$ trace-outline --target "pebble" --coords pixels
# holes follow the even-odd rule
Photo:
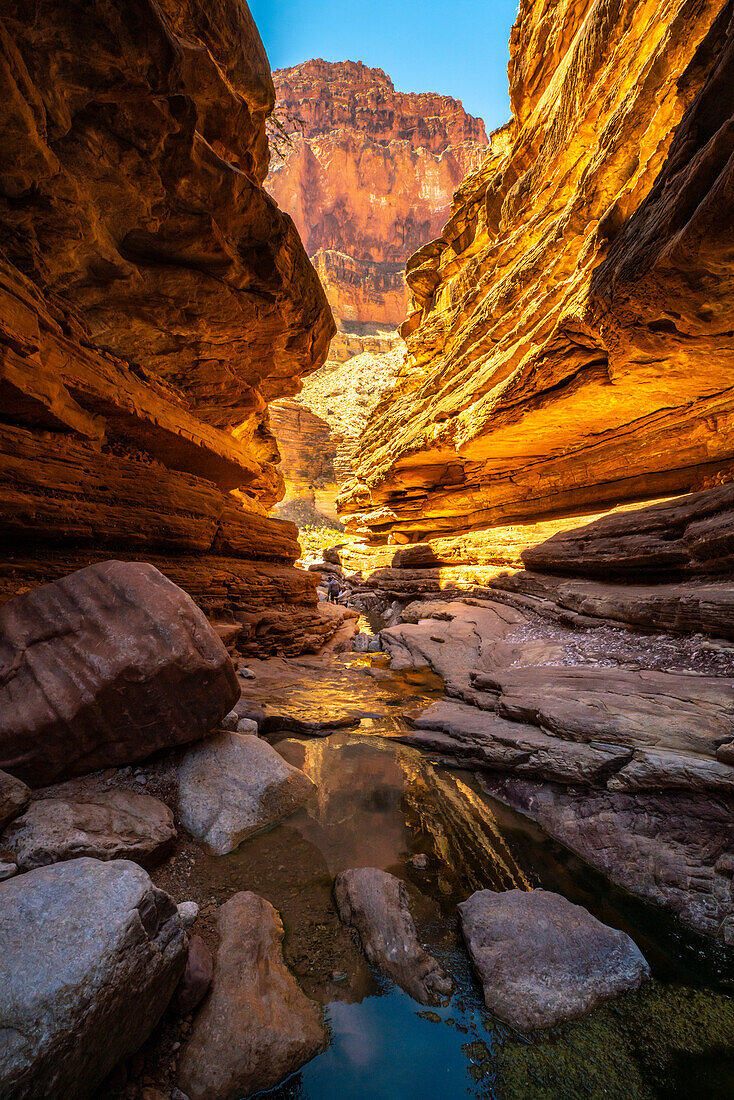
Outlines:
[[[146,776],[142,775],[135,775],[135,782],[141,785],[146,785],[147,781]]]

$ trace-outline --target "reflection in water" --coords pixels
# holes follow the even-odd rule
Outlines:
[[[274,1100],[428,1100],[473,1096],[512,1100],[571,1100],[575,1098],[673,1098],[734,1095],[734,1000],[707,988],[692,988],[678,951],[659,941],[657,919],[649,908],[617,892],[529,823],[481,793],[473,775],[436,765],[418,751],[389,738],[401,719],[383,717],[320,740],[286,737],[276,745],[285,758],[308,773],[318,786],[307,806],[268,833],[252,838],[227,857],[209,857],[202,869],[208,895],[221,900],[237,889],[251,889],[271,900],[284,918],[286,960],[307,993],[324,1003],[332,1041],[326,1051],[269,1096]],[[638,940],[657,973],[657,981],[582,1020],[532,1037],[519,1036],[487,1014],[458,931],[455,905],[477,889],[531,889],[541,885],[564,893],[609,923],[625,928]],[[456,991],[449,1006],[428,1011],[367,967],[354,933],[340,922],[331,897],[334,875],[349,866],[377,866],[397,874],[413,888],[415,916],[420,938],[454,978]],[[408,704],[435,696],[435,684],[378,668],[372,676],[353,666],[345,679],[335,670],[290,689],[288,705],[308,713],[308,697],[320,713],[378,702],[383,714],[388,701]],[[704,1093],[695,1093],[695,1082],[720,1081]]]

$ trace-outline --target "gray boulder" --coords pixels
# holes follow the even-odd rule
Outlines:
[[[87,1100],[115,1065],[138,1050],[160,1019],[178,983],[186,961],[186,938],[174,903],[166,893],[154,887],[146,871],[128,861],[103,862],[85,858],[30,871],[1,885],[0,898],[0,1100]]]
[[[0,771],[0,830],[22,812],[28,804],[30,797],[30,791],[25,783],[4,771]]]
[[[409,904],[408,892],[404,883],[393,875],[376,868],[359,868],[343,871],[336,877],[334,891],[341,919],[357,928],[367,959],[422,1004],[440,1004],[451,994],[452,982],[436,961],[419,943]]]
[[[606,926],[581,907],[552,892],[540,890],[495,892],[483,889],[458,906],[463,934],[473,963],[483,987],[486,1005],[495,1016],[521,1031],[548,1027],[581,1015],[623,992],[636,989],[650,974],[649,967],[636,945],[624,932]]]
[[[170,847],[176,835],[172,812],[164,803],[153,797],[124,790],[109,790],[76,801],[52,798],[33,802],[23,815],[15,820],[3,835],[3,843],[11,851],[19,868],[24,870],[85,856],[102,860],[129,859],[147,866],[161,858]]]
[[[233,850],[246,838],[266,828],[298,809],[308,798],[315,786],[309,777],[288,763],[266,742],[250,734],[222,732],[189,750],[179,768],[179,787],[178,806],[181,822],[189,832],[215,854],[225,854]]]

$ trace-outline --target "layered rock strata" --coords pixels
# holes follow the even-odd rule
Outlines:
[[[277,512],[302,522],[307,521],[309,508],[336,519],[335,501],[338,490],[335,469],[336,452],[343,439],[337,432],[333,432],[330,424],[315,413],[306,404],[291,400],[285,400],[272,404],[270,412],[271,426],[276,434],[281,456],[281,468],[285,479],[286,499]],[[303,520],[296,502],[302,502]]]
[[[315,60],[273,74],[281,120],[292,144],[283,143],[266,184],[281,206],[291,214],[327,290],[336,317],[342,321],[362,323],[386,322],[399,325],[409,300],[403,270],[405,260],[417,247],[436,236],[444,222],[455,186],[478,163],[487,141],[482,121],[469,116],[457,100],[433,94],[408,94],[397,92],[385,72],[352,62],[333,63]]]
[[[408,715],[414,729],[400,738],[429,752],[481,771],[486,789],[529,816],[620,885],[667,908],[697,930],[731,945],[734,941],[734,897],[728,851],[734,839],[734,746],[731,717],[734,700],[734,652],[731,627],[732,584],[714,571],[727,560],[731,523],[728,485],[647,508],[604,517],[584,527],[558,533],[522,556],[547,567],[612,574],[606,581],[527,572],[496,577],[480,594],[460,599],[425,599],[403,608],[400,623],[380,633],[395,668],[428,665],[444,678],[447,697]],[[428,561],[428,548],[413,545],[398,553],[399,560]],[[712,578],[698,570],[714,569]]]
[[[441,95],[398,93],[386,73],[354,62],[334,63],[316,60],[273,74],[278,101],[277,116],[289,139],[276,135],[277,153],[266,186],[295,221],[325,289],[339,327],[329,355],[329,368],[299,399],[336,428],[343,437],[336,471],[339,487],[353,474],[352,458],[368,414],[396,371],[404,347],[395,330],[408,309],[409,293],[404,274],[405,261],[415,249],[438,234],[448,214],[453,191],[465,174],[478,165],[488,142],[482,121],[467,115],[459,101]],[[283,463],[287,478],[291,478],[286,452]]]
[[[0,566],[0,598],[103,557],[151,557],[211,613],[238,617],[249,626],[254,649],[278,649],[287,635],[292,649],[315,648],[323,638],[311,581],[290,567],[299,554],[295,528],[266,518],[266,509],[283,494],[276,445],[268,423],[267,402],[298,390],[300,376],[322,365],[334,327],[328,305],[292,222],[262,189],[269,158],[265,124],[275,98],[267,60],[246,4],[222,0],[213,21],[196,3],[47,3],[41,22],[22,0],[5,5],[0,43],[2,166],[0,173],[0,404],[0,524],[8,546]],[[290,621],[281,632],[271,630],[271,614]]]
[[[731,313],[732,67],[734,63],[734,24],[731,4],[683,2],[552,5],[523,0],[511,38],[510,85],[513,119],[494,136],[485,162],[458,190],[450,219],[439,237],[413,255],[406,268],[414,304],[403,329],[408,354],[394,389],[379,405],[363,438],[353,481],[339,505],[345,521],[380,536],[392,531],[410,539],[457,531],[674,493],[698,487],[732,467]]]

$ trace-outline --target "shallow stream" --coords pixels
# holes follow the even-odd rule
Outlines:
[[[292,685],[281,702],[315,709],[365,713],[368,700],[383,714],[323,738],[282,736],[275,744],[284,757],[307,772],[318,786],[308,806],[270,831],[250,840],[229,856],[199,860],[191,870],[191,885],[212,911],[236,890],[252,890],[270,899],[284,919],[286,961],[307,993],[324,1004],[330,1038],[328,1049],[267,1097],[279,1100],[422,1100],[472,1097],[515,1098],[729,1098],[734,1094],[734,985],[725,960],[712,945],[687,934],[657,911],[612,887],[534,825],[485,795],[472,774],[447,768],[395,740],[401,709],[440,694],[435,678],[392,673],[367,657],[353,661],[342,679],[338,672]],[[528,889],[540,886],[559,892],[634,936],[656,975],[644,988],[568,1025],[530,1036],[517,1034],[487,1013],[458,931],[455,905],[476,889]],[[339,921],[332,899],[333,878],[340,870],[356,866],[377,866],[398,875],[416,890],[414,912],[420,938],[454,979],[455,993],[448,1007],[428,1010],[368,968],[353,932]]]

